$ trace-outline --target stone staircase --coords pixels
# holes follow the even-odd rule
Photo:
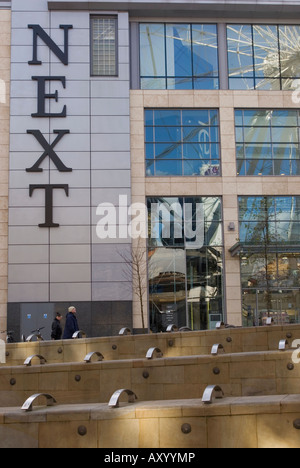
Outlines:
[[[191,332],[85,339],[55,342],[21,343],[7,345],[7,363],[0,368],[0,447],[55,447],[150,448],[255,447],[300,447],[299,429],[300,425],[300,364],[295,363],[295,350],[290,348],[294,341],[300,338],[300,325],[262,327],[250,329],[227,329],[205,332]],[[131,389],[139,398],[131,404],[122,394],[119,408],[108,408],[108,402],[117,389]],[[22,405],[32,394],[51,394],[57,402],[54,406],[46,406],[45,397],[37,398],[30,413],[21,409]],[[203,392],[210,384],[222,388],[224,397],[206,405],[202,401]],[[24,365],[26,358],[36,355],[29,366]],[[280,341],[284,341],[286,350],[278,351]],[[85,357],[93,351],[91,362],[84,362]],[[145,358],[149,349],[153,350],[151,359]],[[216,344],[217,355],[211,355],[212,347]]]

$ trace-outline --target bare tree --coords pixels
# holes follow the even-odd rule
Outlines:
[[[124,261],[124,265],[123,274],[128,283],[128,278],[132,277],[132,281],[133,293],[138,299],[139,304],[140,308],[140,313],[143,331],[146,333],[145,330],[146,330],[144,313],[144,298],[147,292],[148,286],[147,263],[146,253],[146,249],[143,243],[143,239],[139,238],[136,245],[132,245],[131,252],[118,252]]]
[[[280,238],[274,229],[275,221],[275,215],[270,212],[269,202],[267,197],[263,197],[262,199],[253,205],[253,209],[251,213],[251,220],[245,226],[247,229],[247,238],[249,262],[253,255],[253,263],[257,261],[257,255],[259,255],[261,262],[261,271],[257,273],[257,275],[261,282],[265,282],[265,301],[267,312],[267,316],[270,317],[272,312],[272,279],[273,272],[272,263],[274,252],[276,252],[279,244],[280,246]]]

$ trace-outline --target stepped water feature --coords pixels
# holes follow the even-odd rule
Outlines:
[[[271,325],[252,329],[229,328],[206,332],[176,332],[136,336],[128,335],[107,338],[79,339],[66,341],[21,343],[6,345],[7,362],[0,369],[0,447],[166,448],[243,447],[300,447],[299,429],[300,425],[300,369],[297,342],[300,337],[300,326],[296,325],[284,327]]]

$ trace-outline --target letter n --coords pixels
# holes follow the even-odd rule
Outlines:
[[[29,65],[40,65],[43,63],[38,60],[37,56],[38,40],[38,36],[44,42],[57,57],[64,65],[68,65],[68,31],[74,27],[71,25],[60,25],[60,29],[64,29],[64,50],[63,52],[44,30],[40,25],[28,25],[28,29],[33,29],[33,60],[28,62]]]

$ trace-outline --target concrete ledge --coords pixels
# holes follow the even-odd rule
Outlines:
[[[206,406],[199,399],[170,401],[140,402],[130,405],[124,403],[117,409],[109,409],[107,404],[63,405],[36,409],[31,413],[24,413],[18,408],[0,409],[0,448],[12,448],[25,446],[33,448],[276,448],[300,448],[299,431],[294,428],[293,422],[300,414],[300,395],[278,395],[266,397],[226,398],[210,406]],[[188,425],[189,433],[182,433],[182,425]],[[296,406],[299,413],[294,413]]]
[[[175,17],[219,17],[223,18],[227,16],[231,18],[244,17],[248,18],[257,16],[261,17],[274,18],[293,18],[296,12],[300,12],[300,7],[298,1],[284,0],[275,0],[271,1],[265,0],[256,1],[244,0],[240,0],[238,4],[235,0],[216,0],[209,2],[205,2],[198,0],[181,0],[165,1],[155,0],[151,2],[144,0],[137,1],[135,0],[114,0],[103,2],[95,1],[81,1],[63,0],[61,1],[48,1],[48,10],[55,10],[95,11],[128,11],[131,16],[145,16],[158,17],[162,16]]]
[[[8,344],[6,348],[8,353],[6,365],[22,365],[27,357],[35,354],[39,354],[45,357],[49,363],[82,362],[87,354],[92,351],[98,351],[102,353],[105,360],[136,359],[144,358],[149,348],[154,346],[160,348],[165,357],[204,355],[209,354],[214,343],[222,343],[226,353],[238,353],[277,350],[279,341],[287,338],[287,334],[291,334],[290,343],[295,339],[300,339],[300,325],[288,325],[284,326],[241,328],[207,331],[202,331],[178,333],[165,333],[142,335],[82,339],[78,340],[53,341],[37,343],[22,343]]]
[[[135,392],[141,400],[148,401],[169,400],[201,398],[204,390],[209,385],[220,385],[227,396],[235,397],[259,395],[298,394],[300,382],[300,365],[295,364],[291,370],[287,366],[292,363],[292,350],[283,352],[277,351],[242,353],[219,355],[179,356],[152,360],[142,359],[135,359],[94,362],[89,364],[83,363],[61,363],[41,365],[37,362],[29,368],[24,366],[8,366],[0,368],[0,406],[20,406],[33,393],[50,393],[62,404],[71,402],[75,404],[80,404],[85,402],[96,403],[108,402],[112,394],[119,388],[129,388]]]

